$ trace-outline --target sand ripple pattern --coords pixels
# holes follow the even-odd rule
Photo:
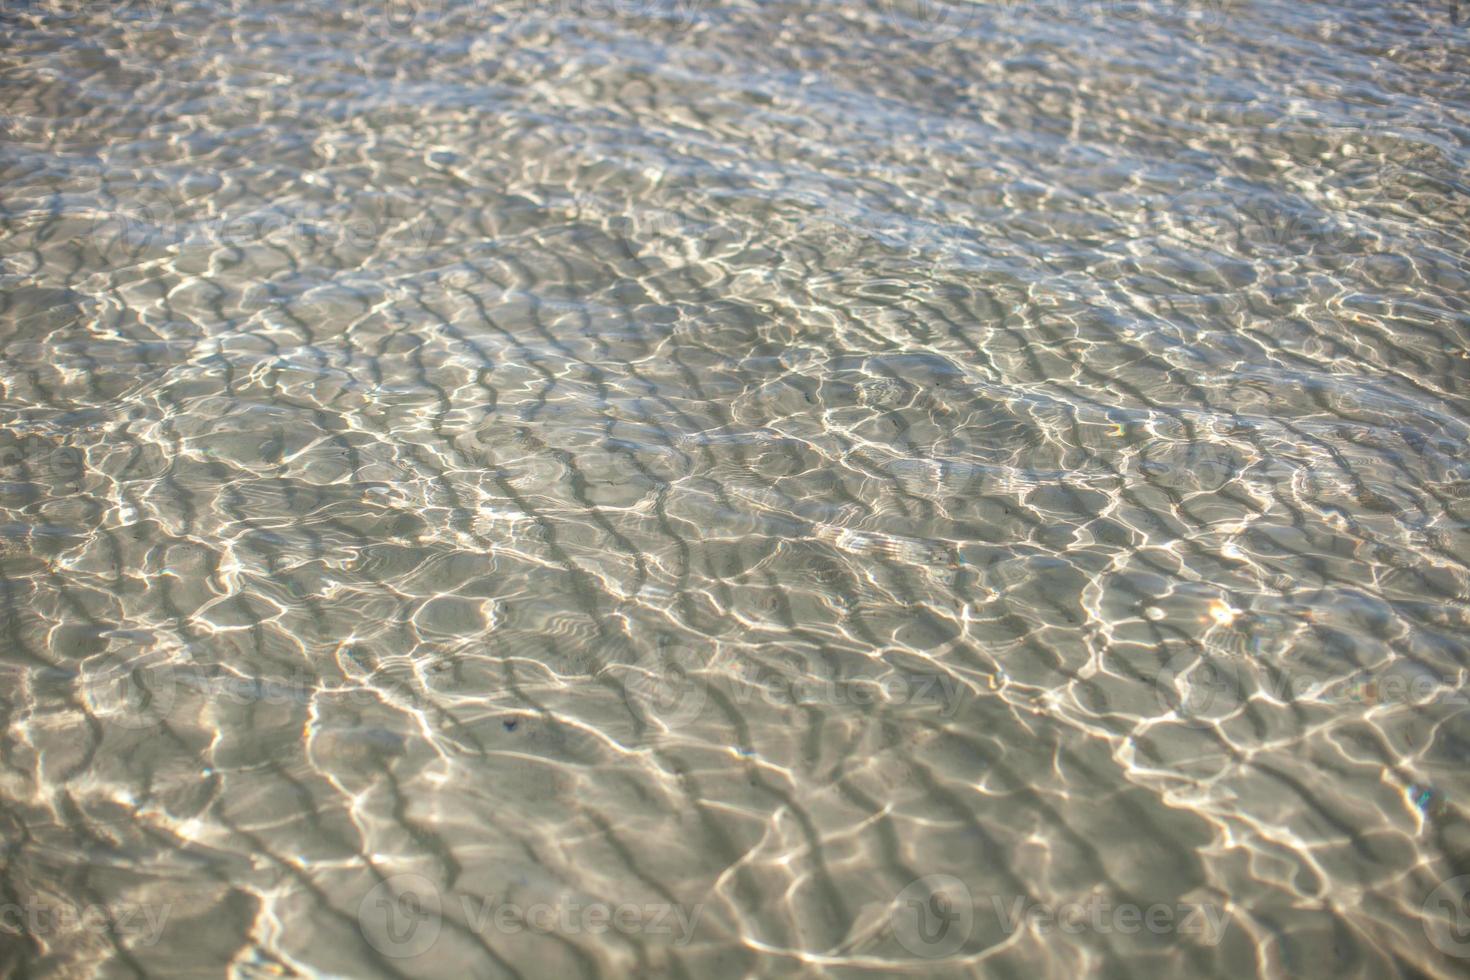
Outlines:
[[[0,9],[0,678],[0,970],[35,976],[1220,976],[1458,975],[1465,969],[1470,735],[1470,280],[1465,135],[1470,124],[1464,4],[1258,0],[840,0],[557,0],[499,4],[453,0],[16,0]],[[1111,912],[1062,927],[1030,913],[1098,905],[1206,912],[1205,927],[1123,928]]]

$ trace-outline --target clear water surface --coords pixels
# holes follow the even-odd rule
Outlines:
[[[1470,333],[1467,8],[1449,0],[839,0],[548,0],[544,3],[4,0],[0,33],[0,960],[15,976],[812,977],[1459,976],[1470,963],[1470,719]]]

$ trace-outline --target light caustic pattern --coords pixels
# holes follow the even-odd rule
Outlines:
[[[0,956],[7,968],[60,975],[741,976],[1454,975],[1464,968],[1469,730],[1461,700],[1470,634],[1465,19],[1454,4],[931,2],[306,3],[47,0],[4,5],[0,332]],[[1128,929],[1123,909],[1168,912],[1157,927]]]

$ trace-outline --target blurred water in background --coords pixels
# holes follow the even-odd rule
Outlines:
[[[3,1],[0,40],[0,964],[28,976],[1296,976],[1459,975],[1470,961],[1467,674],[1470,664],[1470,294],[1466,191],[1468,7],[1445,0],[839,0]]]

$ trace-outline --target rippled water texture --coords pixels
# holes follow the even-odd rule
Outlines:
[[[0,174],[0,970],[28,976],[1111,976],[1454,976],[1470,968],[1470,701],[1470,293],[1465,169],[1470,93],[1466,6],[1445,0],[1050,0],[939,4],[931,0],[550,0],[546,3],[3,0]]]

